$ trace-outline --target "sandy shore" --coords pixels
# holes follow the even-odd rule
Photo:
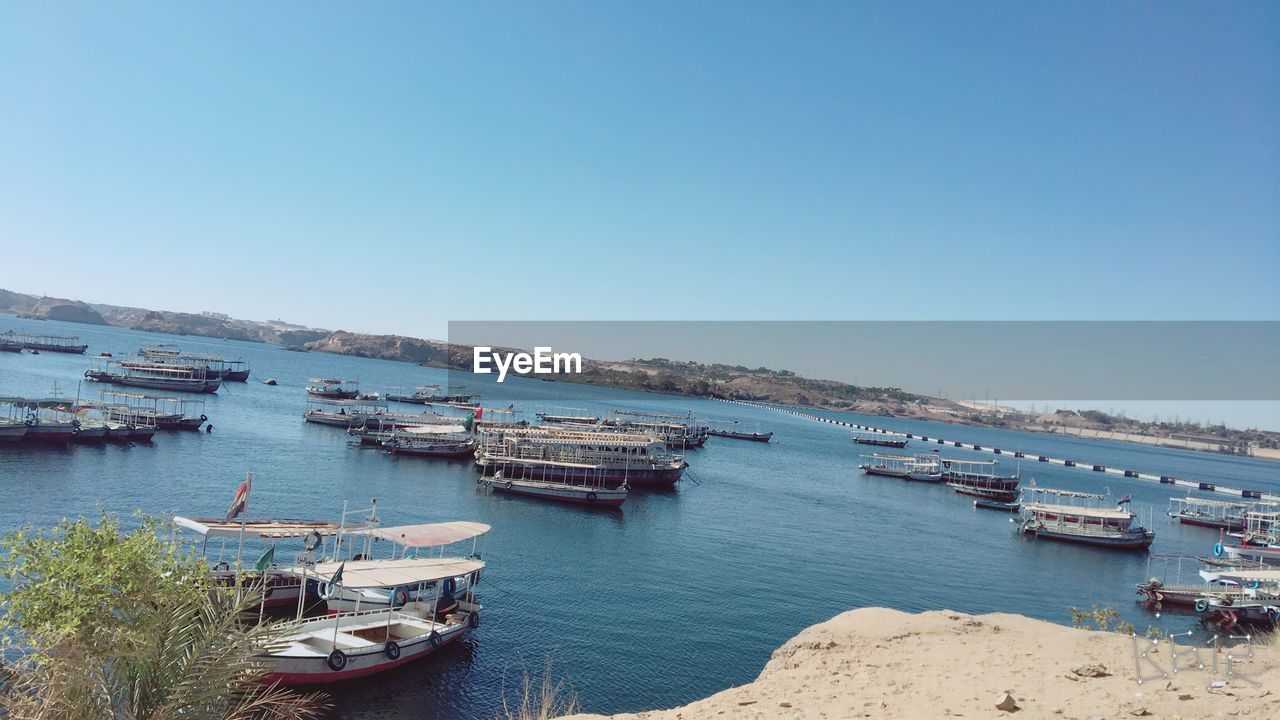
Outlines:
[[[1142,672],[1150,678],[1140,685],[1136,681],[1134,642],[1126,635],[1074,629],[1010,614],[968,615],[947,611],[912,614],[881,608],[866,608],[848,612],[807,629],[778,649],[755,681],[679,708],[613,716],[614,720],[689,720],[737,718],[1047,718],[1090,720],[1094,718],[1280,718],[1280,645],[1253,646],[1253,658],[1237,659],[1235,679],[1226,674],[1227,650],[1217,652],[1218,673],[1211,668],[1215,653],[1203,648],[1198,655],[1206,669],[1192,669],[1190,648],[1179,649],[1179,664],[1189,667],[1163,678],[1154,666],[1143,664]],[[1153,650],[1148,657],[1166,670],[1171,668],[1173,648],[1166,642],[1156,646],[1145,640],[1139,647]],[[1018,708],[998,709],[1008,693]],[[577,715],[577,720],[598,719],[599,715]],[[1260,684],[1257,688],[1241,680],[1242,675]]]

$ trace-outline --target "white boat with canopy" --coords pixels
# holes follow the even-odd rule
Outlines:
[[[291,621],[281,637],[258,655],[270,668],[263,681],[292,686],[335,682],[379,673],[421,658],[462,637],[478,624],[482,606],[475,602],[473,590],[469,588],[461,598],[452,600],[453,610],[441,613],[444,597],[444,580],[477,575],[486,565],[476,558],[405,558],[389,560],[362,560],[294,567],[285,571],[306,580],[321,577],[341,591],[363,591],[388,587],[405,588],[410,600],[397,607],[363,610],[358,606],[348,613]]]
[[[444,557],[449,546],[471,541],[468,556],[477,558],[479,539],[492,529],[488,524],[465,521],[364,528],[346,531],[341,543],[353,561],[372,560],[376,541],[385,541],[391,544],[390,560],[403,560],[429,556]],[[419,588],[396,583],[358,588],[344,584],[335,587],[319,577],[318,593],[332,612],[348,612],[357,609],[396,608],[419,599],[421,592],[439,598],[443,609],[449,611],[451,603],[469,592],[480,579],[478,571],[474,574],[464,573],[440,579],[438,588],[435,581],[427,581]]]

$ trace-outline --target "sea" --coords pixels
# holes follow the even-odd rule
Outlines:
[[[153,444],[0,449],[0,529],[51,525],[64,518],[108,512],[221,516],[246,473],[254,473],[249,515],[327,519],[376,499],[383,525],[468,519],[492,525],[480,548],[488,567],[478,590],[484,621],[470,637],[422,661],[370,678],[327,687],[337,719],[493,718],[518,696],[526,679],[539,684],[547,672],[588,711],[606,714],[676,706],[755,679],[776,648],[805,628],[851,609],[879,605],[906,611],[1010,612],[1070,625],[1069,608],[1113,608],[1140,630],[1181,631],[1198,627],[1195,616],[1151,613],[1136,603],[1134,585],[1149,577],[1195,580],[1195,556],[1209,555],[1218,532],[1176,523],[1165,514],[1171,499],[1186,490],[1072,468],[1001,458],[1001,467],[1041,486],[1133,496],[1133,508],[1158,535],[1149,555],[1040,541],[1017,534],[1007,514],[973,509],[971,499],[941,487],[861,475],[850,430],[764,408],[566,383],[446,372],[408,363],[290,351],[264,344],[159,334],[0,315],[0,330],[78,336],[90,346],[87,355],[0,353],[0,395],[95,397],[106,387],[83,379],[91,356],[106,351],[118,357],[157,342],[249,362],[253,377],[201,398],[213,432],[157,434]],[[304,423],[309,377],[357,379],[365,392],[432,384],[463,384],[487,408],[514,408],[530,421],[536,412],[608,414],[620,408],[684,414],[774,433],[769,444],[717,438],[689,452],[686,476],[673,491],[634,491],[621,510],[601,511],[487,493],[478,487],[472,463],[394,456],[354,444],[341,429]],[[909,432],[1253,489],[1280,491],[1280,465],[1264,461],[1155,447],[890,418],[827,413],[831,417]],[[990,459],[989,455],[948,447],[946,457]]]

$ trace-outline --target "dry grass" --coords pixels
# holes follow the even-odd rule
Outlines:
[[[522,685],[517,704],[513,706],[504,695],[501,711],[497,714],[497,720],[547,720],[577,713],[579,709],[576,696],[565,688],[564,680],[554,681],[552,677],[550,657],[548,657],[543,672],[541,682],[535,685],[527,670],[524,674]]]

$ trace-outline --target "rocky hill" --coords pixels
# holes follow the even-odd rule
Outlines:
[[[72,322],[97,325],[104,325],[108,324],[104,317],[97,311],[87,304],[82,302],[48,297],[38,299],[29,309],[15,313],[22,317]]]

